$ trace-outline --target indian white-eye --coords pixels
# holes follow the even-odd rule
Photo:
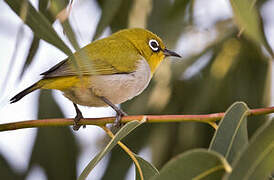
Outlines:
[[[77,51],[71,56],[57,64],[42,74],[42,79],[13,97],[10,101],[12,103],[16,102],[26,95],[35,90],[40,89],[56,89],[62,91],[67,98],[73,102],[77,114],[75,120],[74,130],[78,130],[80,127],[77,123],[83,116],[76,104],[93,107],[110,106],[117,112],[116,123],[119,123],[120,119],[125,113],[113,104],[120,104],[140,94],[148,85],[155,71],[163,59],[168,56],[172,56],[181,57],[178,54],[167,49],[162,41],[158,36],[147,30],[139,28],[120,30],[108,37],[93,42]],[[76,62],[76,66],[72,63]]]

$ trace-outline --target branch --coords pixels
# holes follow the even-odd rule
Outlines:
[[[146,116],[146,123],[157,123],[180,122],[199,122],[206,123],[212,125],[212,123],[219,120],[223,117],[225,113],[212,113],[214,114],[196,115],[146,115],[128,116],[124,116],[121,120],[122,123],[126,123],[133,120],[142,120]],[[74,118],[59,118],[57,119],[50,119],[32,120],[17,122],[12,123],[0,124],[0,131],[6,131],[27,128],[39,127],[62,126],[68,126],[74,124]],[[109,123],[113,123],[116,117],[106,117],[104,118],[84,118],[79,121],[79,125],[94,125],[103,126]],[[274,107],[266,107],[268,108],[251,109],[248,114],[248,116],[261,115],[265,114],[274,113]]]

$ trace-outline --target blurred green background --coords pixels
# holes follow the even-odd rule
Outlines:
[[[235,12],[234,20],[229,0],[212,0],[208,1],[198,0],[118,0],[114,1],[100,0],[90,0],[74,1],[69,18],[61,24],[55,17],[68,5],[69,0],[32,0],[33,5],[52,23],[66,43],[75,49],[88,43],[118,30],[131,27],[140,27],[147,28],[161,37],[169,49],[173,49],[183,56],[182,60],[170,59],[164,61],[147,89],[139,96],[121,105],[124,111],[130,114],[202,114],[225,111],[234,101],[244,101],[252,108],[265,107],[271,105],[271,59],[267,50],[269,41],[273,48],[274,31],[273,0],[256,0],[255,9],[262,15],[258,21],[262,25],[259,30],[260,36],[268,40],[260,44],[252,33],[239,33],[240,28],[234,21],[241,21]],[[31,132],[34,140],[28,139],[29,153],[28,161],[23,163],[25,167],[15,169],[16,162],[10,163],[9,156],[3,155],[9,150],[3,150],[6,143],[1,143],[1,141],[11,133],[16,135],[19,131],[13,131],[6,135],[0,132],[0,179],[31,179],[37,177],[44,179],[75,179],[93,156],[108,140],[101,131],[100,136],[94,134],[99,128],[91,128],[81,129],[82,132],[73,132],[69,126],[61,128],[43,128]],[[159,168],[177,154],[192,148],[203,147],[208,147],[214,131],[210,126],[199,123],[166,123],[162,124],[145,124],[138,128],[122,141],[135,152],[141,154]],[[1,92],[7,96],[11,96],[9,89],[15,89],[21,80],[26,81],[27,77],[38,76],[39,72],[30,71],[38,64],[45,70],[64,58],[64,54],[53,56],[49,62],[41,62],[41,54],[37,55],[45,46],[44,41],[33,35],[28,28],[21,26],[19,22],[14,26],[9,25],[9,14],[15,14],[2,0],[0,8],[6,14],[0,17],[1,36],[9,39],[13,36],[14,46],[9,58],[4,60],[2,56],[0,60],[3,67],[8,67],[1,73]],[[71,106],[67,109],[61,106],[67,102],[58,94],[53,94],[49,91],[41,91],[38,98],[29,103],[29,107],[32,119],[53,118],[68,116],[73,118],[74,112]],[[106,180],[113,179],[133,179],[132,172],[128,173],[132,163],[128,156],[117,146],[105,159],[89,178]],[[248,118],[248,125],[249,137],[268,118],[264,116]],[[1,111],[5,117],[13,117],[13,121],[25,120],[18,110],[17,119],[11,115],[10,111]],[[25,40],[21,36],[28,36],[28,41],[24,48],[22,57],[17,51],[21,44],[26,44]],[[105,111],[101,109],[98,113],[102,116],[107,116],[111,114],[109,110]],[[90,148],[84,144],[92,140],[94,148]],[[91,109],[80,107],[86,111],[98,111],[93,108]],[[78,15],[84,13],[86,18],[82,19]],[[5,45],[1,45],[1,52],[5,50]],[[56,47],[50,46],[46,49],[53,49]],[[3,66],[7,61],[10,66]],[[13,26],[17,31],[11,30]],[[16,157],[11,160],[16,161]],[[20,85],[21,89],[25,86]]]

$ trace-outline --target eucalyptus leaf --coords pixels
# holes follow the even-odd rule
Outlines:
[[[109,26],[112,20],[118,11],[121,5],[123,0],[116,0],[114,1],[104,0],[101,5],[101,9],[102,11],[100,19],[96,29],[95,36],[94,34],[93,40],[97,39],[100,36],[107,26]]]
[[[23,179],[23,177],[20,177],[19,173],[14,170],[10,165],[4,156],[0,153],[0,173],[1,173],[0,175],[1,179],[11,179],[16,180]]]
[[[206,180],[204,179],[213,180],[220,180],[225,172],[230,172],[231,168],[224,157],[217,152],[209,151],[205,149],[196,149],[194,150],[188,151],[179,155],[171,160],[160,170],[160,174],[151,179],[154,180],[191,180],[189,179],[196,180],[201,179]]]
[[[106,167],[104,174],[101,178],[101,180],[118,179],[125,179],[127,175],[127,173],[129,169],[132,164],[132,160],[126,155],[122,155],[120,154],[125,154],[124,150],[118,146],[117,146],[112,149],[112,150],[109,157],[107,166]],[[146,126],[142,126],[135,129],[135,133],[132,133],[123,139],[123,143],[125,144],[136,152],[140,152],[143,147],[148,143],[151,130],[152,127],[150,125],[146,124]],[[121,109],[126,109],[123,104]],[[127,111],[130,114],[134,114],[133,112]]]
[[[69,5],[70,1],[71,0],[62,0],[54,1],[50,0],[49,6],[48,7],[48,11],[55,20],[56,18],[61,11],[63,10]]]
[[[27,57],[25,61],[25,63],[21,72],[20,77],[22,77],[26,69],[28,68],[37,52],[37,51],[39,47],[40,42],[40,38],[39,38],[35,36],[33,36],[33,37],[30,48],[29,49]]]
[[[120,6],[118,11],[113,18],[113,19],[110,23],[110,25],[112,32],[115,32],[121,29],[123,29],[128,28],[129,22],[130,12],[132,11],[132,7],[134,3],[134,1],[130,0],[123,0],[122,4]]]
[[[153,165],[141,157],[135,154],[134,155],[138,161],[139,163],[143,174],[144,180],[147,180],[155,176],[155,175],[159,175],[159,172],[154,165]],[[140,180],[141,179],[140,176],[139,172],[136,166],[135,168],[136,176],[136,180]]]
[[[274,163],[273,165],[274,159],[274,121],[272,120],[271,122],[266,124],[257,131],[251,139],[249,144],[247,148],[242,152],[240,157],[236,159],[235,163],[233,163],[233,170],[231,174],[226,174],[224,180],[256,180],[267,179],[273,173],[274,169]]]
[[[60,11],[66,7],[69,1],[65,0],[60,0],[51,2],[49,7],[48,8],[49,2],[49,0],[39,0],[39,5],[38,3],[39,10],[48,20],[50,23],[51,24],[56,20],[56,16]],[[39,47],[40,42],[40,38],[39,38],[35,35],[34,35],[32,40],[30,48],[29,48],[27,57],[25,61],[25,63],[21,72],[20,77],[22,77],[24,73],[28,66],[32,63],[33,59],[37,52]],[[71,39],[70,37],[74,35],[73,34],[72,30],[70,31],[71,28],[69,24],[65,26],[63,26],[65,32],[66,31],[70,32],[72,33],[67,33],[70,41],[74,47],[75,49],[75,43],[77,46],[77,41],[76,43],[72,40],[74,40],[73,36]],[[64,24],[63,22],[62,26]]]
[[[217,152],[221,154],[226,158],[229,163],[231,163],[234,158],[239,151],[248,144],[248,140],[247,127],[246,116],[249,110],[246,104],[242,102],[237,102],[230,106],[230,108],[226,111],[225,115],[221,121],[220,120],[219,126],[214,135],[211,142],[209,149]]]
[[[82,172],[78,179],[81,180],[82,180],[86,179],[89,174],[93,169],[106,154],[111,151],[112,148],[115,147],[116,144],[126,136],[133,130],[143,123],[144,122],[142,122],[135,120],[136,121],[132,121],[123,126],[115,135],[103,150],[98,153],[89,163]]]
[[[75,50],[79,50],[80,48],[79,44],[78,42],[74,31],[70,24],[69,20],[64,20],[66,21],[62,22],[62,26],[64,30],[65,34],[68,38],[70,42],[74,48]]]
[[[193,3],[191,0],[175,0],[172,6],[172,8],[170,12],[169,13],[169,18],[174,18],[172,17],[176,18],[176,16],[179,16],[184,15],[185,12],[187,8],[187,6]]]
[[[26,12],[27,14],[26,19],[23,19],[24,23],[25,23],[30,27],[37,37],[38,37],[46,41],[55,46],[62,51],[68,55],[69,55],[73,54],[69,48],[58,35],[51,25],[51,24],[45,16],[41,13],[36,10],[32,5],[32,4],[27,1],[17,0],[4,0],[20,18],[24,18],[20,16],[22,7],[23,7],[24,3],[27,3],[27,8]]]
[[[155,33],[161,37],[162,37],[166,45],[170,48],[174,47],[179,39],[180,35],[184,32],[186,25],[184,21],[185,14],[185,10],[188,5],[191,1],[184,0],[184,2],[175,1],[174,3],[171,1],[163,1],[153,0],[152,3],[152,9],[147,23],[148,25],[148,29]]]
[[[264,45],[267,50],[271,55],[273,58],[274,56],[274,55],[270,45],[268,43],[265,36],[262,23],[262,20],[258,11],[255,6],[255,4],[256,0],[251,1],[249,0],[230,0],[230,3],[232,7],[234,14],[235,19],[239,27],[240,31],[244,33],[252,39],[258,43]]]
[[[49,12],[50,12],[53,18],[58,17],[59,14],[60,16],[60,13],[71,13],[66,10],[67,6],[69,6],[71,5],[69,0],[59,0],[57,1],[52,1],[50,4],[49,8]],[[68,19],[62,20],[60,21],[62,25],[63,29],[63,31],[68,38],[68,39],[76,51],[80,49],[79,44],[78,42],[74,31],[70,24],[68,17],[66,18]],[[68,14],[64,14],[62,15],[66,15]]]

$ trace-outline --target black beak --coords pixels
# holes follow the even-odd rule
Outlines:
[[[163,50],[165,56],[172,56],[181,58],[182,57],[178,54],[170,50],[166,49]]]

